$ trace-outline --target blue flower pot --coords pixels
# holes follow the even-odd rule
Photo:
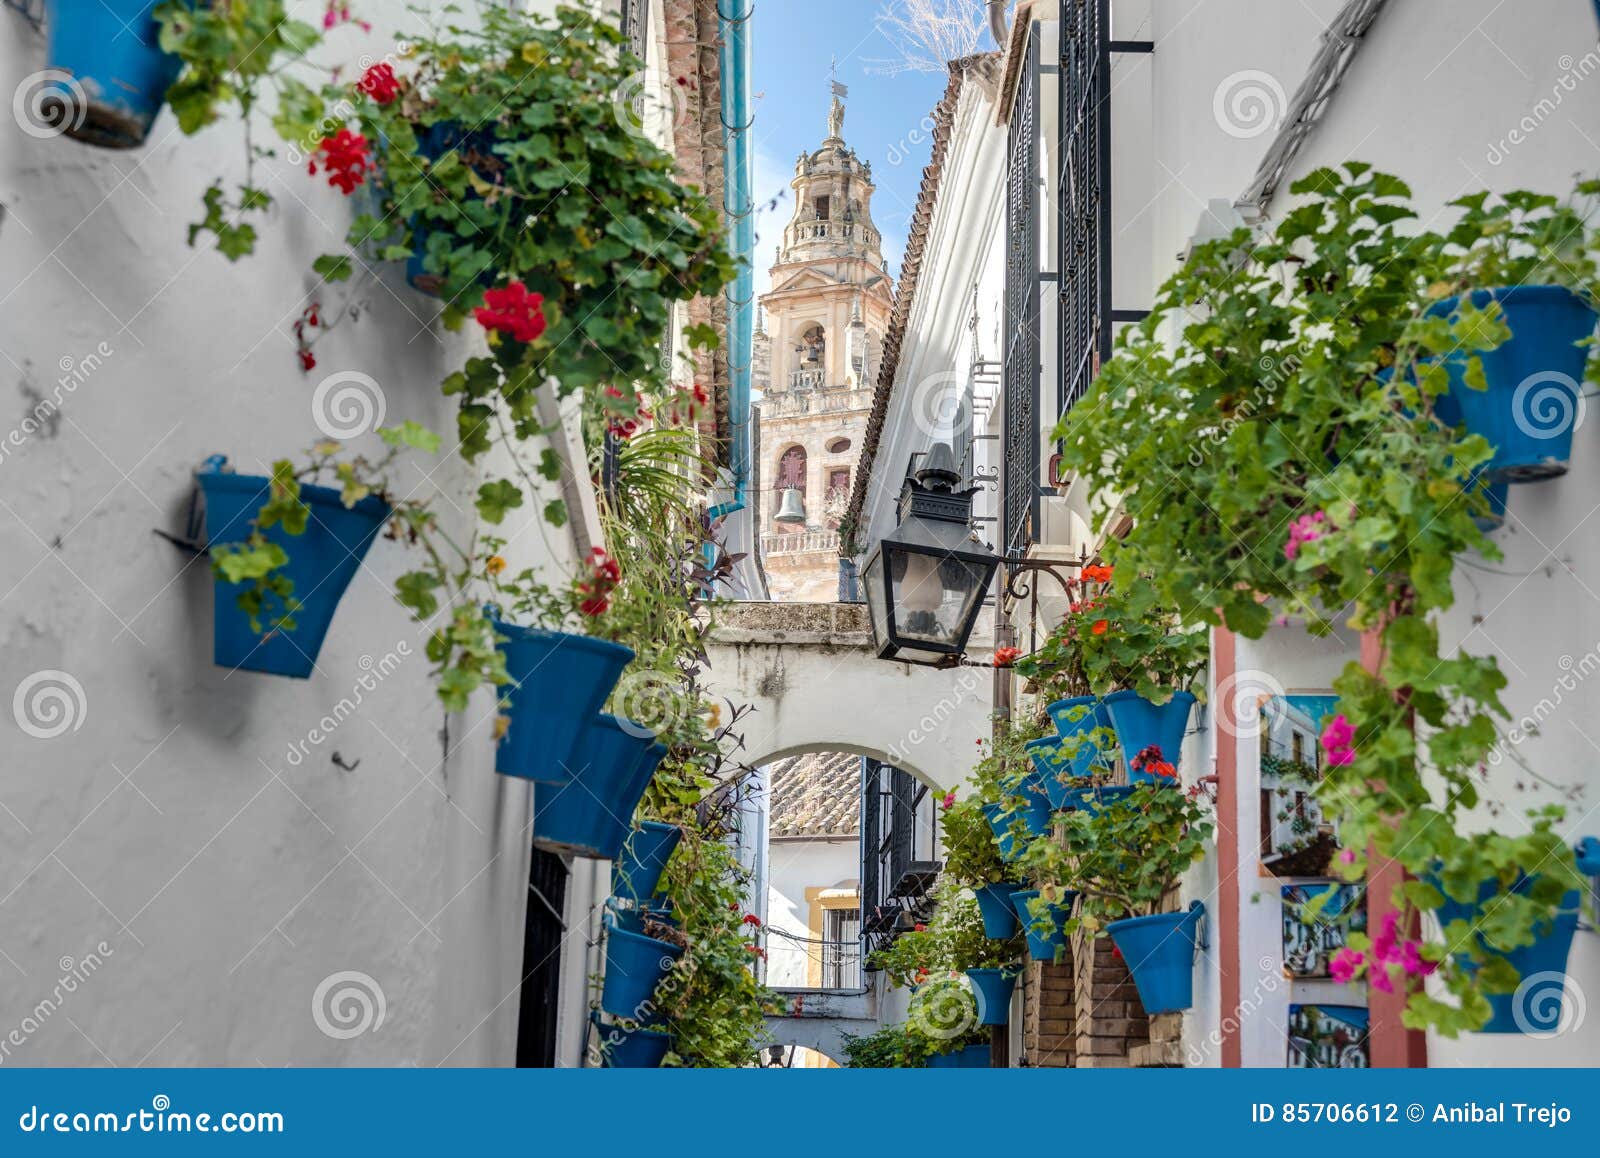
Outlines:
[[[302,678],[310,676],[340,600],[372,542],[391,515],[391,507],[372,496],[346,508],[337,489],[303,485],[300,497],[312,510],[303,534],[287,535],[280,525],[266,530],[265,538],[283,548],[290,558],[284,573],[293,584],[292,598],[300,601],[294,629],[273,631],[267,618],[261,620],[265,636],[251,629],[249,615],[238,607],[237,598],[244,586],[214,579],[214,661],[218,666]],[[267,477],[222,473],[220,456],[195,474],[204,496],[206,538],[211,548],[246,540],[261,506],[269,500],[270,481]]]
[[[656,1018],[652,998],[658,985],[674,967],[684,951],[682,947],[611,926],[606,935],[605,972],[600,1005],[607,1014],[648,1023]]]
[[[131,148],[142,144],[183,66],[180,57],[163,52],[158,45],[159,28],[153,16],[160,0],[97,0],[93,3],[46,0],[48,69],[70,75],[70,79],[54,80],[36,96],[29,123],[53,125],[76,140],[108,148]]]
[[[1193,965],[1199,944],[1199,929],[1206,912],[1203,903],[1195,900],[1186,911],[1109,922],[1106,927],[1134,979],[1142,1003],[1147,1014],[1151,1015],[1188,1009],[1192,1004]]]
[[[1476,1032],[1554,1034],[1560,1027],[1566,995],[1564,983],[1569,950],[1577,927],[1581,897],[1578,890],[1569,890],[1563,897],[1558,915],[1549,925],[1536,931],[1535,943],[1504,953],[1492,949],[1480,936],[1479,945],[1484,950],[1509,962],[1525,983],[1513,994],[1484,994],[1493,1010],[1490,1020]],[[1475,903],[1458,902],[1445,894],[1445,903],[1434,912],[1443,927],[1456,920],[1475,922],[1485,907],[1504,891],[1497,880],[1483,882]],[[1538,877],[1523,877],[1509,891],[1522,894]],[[1439,880],[1429,875],[1424,878],[1443,894]]]
[[[633,723],[602,713],[595,715],[576,746],[571,763],[571,776],[563,783],[540,782],[536,790],[533,844],[548,851],[601,859],[617,858],[634,810],[649,778],[637,775],[641,766],[649,762],[647,772],[652,772],[659,757],[648,759],[654,745],[652,732]]]
[[[498,747],[495,768],[501,774],[553,784],[565,784],[571,779],[579,739],[584,736],[634,653],[625,646],[591,637],[496,622],[496,629],[505,639],[498,645],[513,683],[502,690],[509,726]]]
[[[1011,899],[1013,893],[1019,886],[1013,883],[1002,882],[973,889],[975,894],[987,937],[994,940],[1005,940],[1016,934],[1018,926]]]
[[[1033,782],[1039,786],[1051,810],[1057,810],[1066,807],[1073,791],[1063,780],[1074,775],[1071,762],[1061,750],[1062,742],[1060,736],[1049,736],[1028,742],[1024,745],[1034,769]]]
[[[654,894],[669,858],[681,839],[682,831],[675,825],[646,821],[633,830],[626,842],[612,874],[612,892],[617,898],[638,902],[648,901]]]
[[[967,1046],[959,1050],[930,1056],[926,1061],[925,1068],[989,1068],[991,1063],[991,1046],[979,1043]]]
[[[1077,893],[1066,893],[1062,901],[1050,905],[1049,917],[1051,928],[1042,934],[1030,910],[1030,903],[1041,895],[1039,890],[1018,890],[1011,895],[1016,915],[1026,936],[1029,955],[1035,961],[1052,962],[1057,960],[1058,951],[1066,949],[1067,941],[1064,927],[1071,914],[1072,905]]]
[[[650,745],[620,795],[619,800],[634,802],[626,812],[615,807],[604,811],[605,830],[603,847],[611,851],[609,858],[614,861],[621,857],[624,846],[633,830],[633,814],[644,795],[659,765],[668,752],[668,748],[658,742]]]
[[[463,132],[460,123],[452,119],[417,129],[417,155],[433,163],[453,150],[470,149],[486,154],[491,153],[496,143],[495,133],[486,130]],[[416,214],[408,222],[412,243],[412,252],[406,263],[406,280],[412,287],[431,296],[439,295],[447,279],[445,274],[429,272],[427,268],[428,242],[433,231]],[[493,286],[494,271],[486,269],[476,278],[481,286]],[[479,194],[469,187],[465,195],[467,200],[479,200]]]
[[[1009,1005],[1017,978],[1017,974],[998,968],[970,968],[964,971],[975,989],[978,1008],[978,1025],[1004,1025],[1008,1022]]]
[[[1129,763],[1128,775],[1130,783],[1176,784],[1178,780],[1132,769],[1131,762],[1142,750],[1153,745],[1159,746],[1166,762],[1179,769],[1183,740],[1196,697],[1186,691],[1176,691],[1165,704],[1155,705],[1131,689],[1110,693],[1103,701],[1125,760]]]
[[[1110,728],[1110,722],[1103,703],[1098,697],[1084,696],[1060,700],[1048,705],[1047,710],[1062,740],[1079,740],[1069,760],[1072,777],[1088,776],[1101,761],[1100,748],[1089,736],[1096,728]]]
[[[658,1068],[673,1045],[672,1034],[644,1028],[625,1029],[620,1026],[603,1024],[596,1013],[591,1019],[599,1035],[601,1065],[606,1068]]]
[[[643,908],[645,907],[625,908],[615,907],[615,897],[608,901],[608,915],[616,927],[628,932],[643,935],[646,920],[676,928],[681,927],[679,921],[672,914],[670,902],[662,900],[662,907]]]
[[[1477,392],[1466,385],[1465,374],[1472,352],[1450,355],[1445,363],[1450,376],[1450,391],[1439,399],[1434,410],[1442,422],[1484,436],[1495,450],[1486,470],[1492,482],[1533,482],[1556,477],[1566,472],[1589,348],[1577,344],[1592,335],[1598,318],[1594,308],[1565,287],[1545,285],[1479,290],[1470,295],[1475,306],[1483,309],[1491,299],[1498,302],[1513,336],[1494,350],[1478,352],[1488,389]],[[1449,298],[1429,307],[1428,315],[1449,317],[1458,307],[1460,298]]]

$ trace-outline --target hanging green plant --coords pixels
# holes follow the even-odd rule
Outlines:
[[[532,392],[549,377],[563,394],[582,391],[621,422],[636,418],[644,397],[670,396],[672,364],[660,354],[675,303],[718,293],[734,274],[714,201],[677,179],[673,158],[647,137],[623,99],[640,67],[617,30],[578,8],[562,6],[552,17],[485,7],[478,28],[447,21],[435,31],[408,39],[403,74],[387,63],[372,66],[355,85],[297,89],[289,105],[302,133],[321,133],[318,164],[345,193],[369,183],[379,202],[349,230],[350,251],[320,258],[315,268],[329,281],[344,281],[361,265],[383,260],[408,261],[412,280],[442,298],[444,324],[455,328],[474,315],[496,336],[492,356],[472,359],[444,385],[460,402],[460,448],[470,460],[489,448],[495,413],[504,413],[518,439],[539,433]],[[715,333],[702,325],[686,333],[691,347],[715,344]]]
[[[1543,872],[1552,885],[1506,896],[1492,939],[1499,947],[1525,942],[1552,914],[1552,897],[1579,883],[1572,856],[1553,829],[1560,810],[1534,809],[1524,830],[1502,834],[1461,823],[1481,800],[1481,767],[1499,736],[1504,679],[1494,658],[1442,648],[1433,615],[1453,605],[1455,562],[1464,555],[1499,556],[1475,521],[1490,513],[1481,468],[1494,451],[1484,437],[1456,427],[1456,411],[1442,406],[1456,375],[1468,391],[1486,387],[1482,359],[1512,337],[1499,301],[1468,292],[1543,279],[1593,303],[1600,238],[1589,222],[1600,183],[1585,181],[1570,204],[1537,194],[1475,195],[1452,203],[1461,213],[1447,234],[1414,229],[1409,188],[1397,178],[1353,163],[1310,173],[1292,187],[1302,199],[1267,236],[1244,230],[1200,246],[1160,291],[1149,318],[1125,330],[1091,391],[1058,425],[1064,467],[1084,477],[1093,493],[1118,495],[1133,529],[1107,551],[1121,573],[1146,576],[1157,602],[1185,622],[1219,624],[1256,638],[1276,620],[1323,634],[1338,624],[1379,633],[1381,651],[1375,672],[1352,663],[1337,683],[1339,715],[1324,738],[1324,772],[1316,790],[1324,814],[1337,816],[1345,848],[1336,867],[1353,878],[1362,874],[1367,847],[1422,877],[1440,868],[1451,882],[1513,881],[1519,869]],[[1452,1033],[1484,1024],[1490,1009],[1480,989],[1505,985],[1477,943],[1455,957],[1431,941],[1418,951],[1439,973],[1455,1004],[1412,990],[1407,1023]],[[1408,912],[1440,908],[1440,891],[1414,880],[1395,899]]]
[[[220,177],[212,182],[203,196],[204,217],[189,227],[188,241],[192,247],[202,235],[211,234],[218,250],[231,261],[254,252],[257,232],[252,219],[268,211],[273,200],[256,177],[256,164],[275,155],[272,149],[257,143],[253,117],[268,96],[276,96],[274,124],[291,145],[297,140],[289,113],[304,85],[292,73],[322,41],[322,34],[310,24],[289,18],[285,0],[217,0],[198,4],[188,0],[169,0],[155,9],[160,49],[181,61],[181,71],[165,96],[183,134],[192,136],[233,110],[240,117],[245,153],[245,176],[231,193]],[[323,22],[325,30],[353,21],[347,4],[328,0]]]

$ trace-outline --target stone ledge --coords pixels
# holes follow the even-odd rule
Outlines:
[[[726,645],[751,644],[777,644],[869,648],[873,640],[865,604],[776,602],[738,602],[720,605],[715,610],[715,626],[711,634],[711,642]]]

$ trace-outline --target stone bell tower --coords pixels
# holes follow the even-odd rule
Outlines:
[[[771,270],[772,290],[760,299],[764,324],[756,348],[766,356],[755,377],[766,382],[760,419],[761,547],[772,598],[793,601],[831,601],[838,596],[838,522],[852,484],[893,301],[892,285],[882,259],[880,235],[871,218],[872,179],[870,162],[861,161],[843,138],[845,86],[834,82],[827,120],[827,136],[816,150],[799,154],[791,183],[795,204]]]

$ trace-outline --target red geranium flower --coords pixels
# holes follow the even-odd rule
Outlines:
[[[762,923],[759,917],[754,914],[746,914],[743,919],[743,924],[749,926],[760,928]]]
[[[1106,633],[1109,628],[1108,620],[1100,619],[1095,622],[1091,627],[1092,634],[1097,635],[1102,635]]]
[[[485,305],[474,310],[474,317],[485,329],[505,333],[518,342],[529,343],[535,341],[545,332],[546,322],[543,312],[543,296],[538,293],[530,293],[519,279],[504,287],[487,290],[484,295]]]
[[[369,154],[369,145],[364,136],[345,128],[319,142],[316,153],[308,165],[308,172],[314,176],[318,171],[318,156],[327,172],[329,184],[348,195],[364,182],[366,172],[374,167]]]
[[[386,62],[378,62],[367,69],[355,86],[359,91],[370,97],[379,105],[386,105],[396,99],[400,92],[401,86],[390,64]]]
[[[1022,649],[1015,647],[1002,647],[996,649],[994,653],[994,663],[996,667],[1008,667],[1022,655]]]

